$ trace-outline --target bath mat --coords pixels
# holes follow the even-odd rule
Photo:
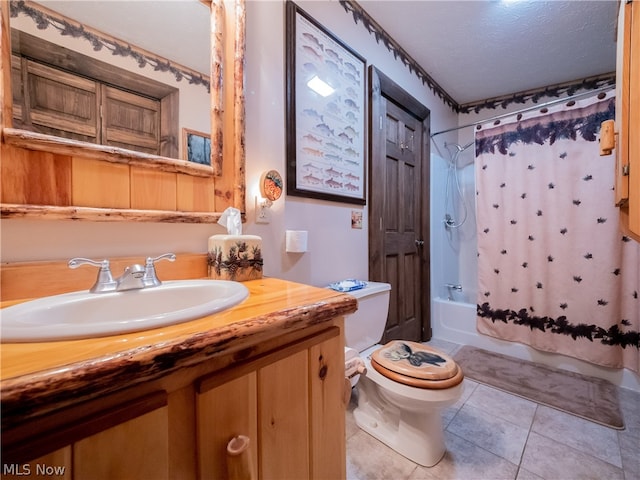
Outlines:
[[[615,429],[623,429],[624,425],[619,405],[618,388],[609,381],[562,370],[469,346],[464,346],[453,356],[467,378],[504,391]]]

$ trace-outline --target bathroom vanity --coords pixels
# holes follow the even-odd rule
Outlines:
[[[2,469],[5,477],[48,472],[60,478],[99,479],[228,478],[227,443],[239,434],[249,438],[249,447],[242,457],[255,478],[345,478],[345,468],[343,316],[357,310],[357,301],[349,295],[272,278],[244,282],[250,293],[246,301],[223,312],[177,325],[134,333],[91,339],[39,343],[1,344]],[[4,300],[3,307],[16,302]]]

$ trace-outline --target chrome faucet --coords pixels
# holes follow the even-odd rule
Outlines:
[[[155,262],[161,260],[166,259],[170,261],[175,261],[176,257],[174,253],[168,253],[155,258],[147,257],[145,265],[135,264],[126,267],[122,275],[114,280],[111,272],[109,260],[105,259],[101,261],[97,261],[85,258],[73,258],[68,263],[69,268],[75,269],[83,265],[90,265],[100,267],[96,281],[89,291],[93,293],[101,293],[149,288],[161,285],[162,282],[158,279],[155,268]]]
[[[444,285],[448,290],[448,300],[451,301],[455,301],[455,299],[453,293],[454,290],[460,292],[462,291],[462,286],[459,284],[454,284],[448,283]]]
[[[161,285],[161,281],[158,279],[155,268],[155,262],[165,259],[172,262],[176,260],[176,255],[172,253],[168,253],[159,256],[155,258],[149,257],[146,258],[145,269],[143,280],[145,287],[150,287],[157,286]]]
[[[123,291],[141,289],[145,288],[146,286],[144,282],[145,268],[139,264],[134,264],[126,267],[122,275],[116,279],[116,284],[115,291]]]
[[[100,267],[96,281],[89,291],[93,293],[103,293],[113,291],[115,290],[117,284],[113,278],[110,268],[110,264],[108,260],[96,261],[84,258],[73,258],[68,263],[69,268],[74,269],[84,265],[91,265]]]

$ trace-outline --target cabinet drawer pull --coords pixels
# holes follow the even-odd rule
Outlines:
[[[228,478],[231,480],[252,480],[255,478],[252,466],[250,450],[250,438],[244,435],[238,435],[230,440],[227,446],[227,462]]]

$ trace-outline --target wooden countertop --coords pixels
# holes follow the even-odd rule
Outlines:
[[[120,390],[137,383],[157,379],[182,368],[192,366],[219,356],[227,356],[230,360],[246,358],[259,345],[285,335],[329,322],[335,317],[355,312],[358,303],[354,297],[329,290],[272,278],[244,282],[250,294],[244,302],[226,311],[177,325],[139,332],[92,339],[53,342],[2,344],[0,348],[0,394],[3,428],[14,425],[16,420],[71,404],[79,399],[91,398]],[[0,306],[7,306],[16,302],[3,302]]]

